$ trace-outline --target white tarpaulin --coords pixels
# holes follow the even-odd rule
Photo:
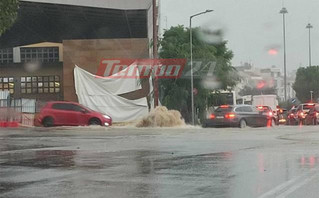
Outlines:
[[[139,119],[148,114],[148,108],[146,96],[140,99],[134,100],[129,100],[118,95],[130,92],[141,89],[141,85],[138,81],[138,78],[129,79],[123,78],[100,78],[76,66],[74,70],[75,85],[76,93],[78,97],[79,103],[92,109],[93,110],[112,116],[113,121],[117,122],[121,122],[132,121]],[[126,69],[132,69],[135,67],[129,67]]]

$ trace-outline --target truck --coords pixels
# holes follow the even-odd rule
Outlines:
[[[246,95],[244,96],[239,96],[236,101],[236,102],[239,106],[241,104],[245,105],[243,104],[250,105],[252,104],[252,95]]]
[[[271,107],[272,110],[275,111],[277,110],[278,103],[277,96],[275,95],[254,95],[252,98],[252,105],[255,106],[267,106]]]

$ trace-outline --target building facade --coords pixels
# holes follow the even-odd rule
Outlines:
[[[150,42],[153,38],[153,12],[151,0],[110,0],[106,1],[94,0],[70,0],[66,1],[58,0],[21,0],[19,5],[18,18],[11,28],[0,36],[0,90],[9,90],[12,98],[29,98],[43,100],[64,100],[77,101],[74,88],[73,67],[77,65],[90,72],[95,74],[103,58],[149,58],[151,53]],[[140,91],[139,96],[145,96],[145,90]],[[135,98],[134,94],[125,96],[129,98]]]
[[[280,101],[284,101],[284,78],[280,68],[273,66],[269,68],[257,68],[247,63],[246,63],[242,66],[236,67],[236,68],[241,79],[240,83],[237,85],[235,89],[237,94],[245,87],[257,88],[261,84],[266,88],[273,88],[276,90],[276,94],[278,97]],[[296,93],[293,89],[293,84],[295,80],[295,74],[294,76],[293,73],[287,76],[287,99],[291,99],[296,97]]]

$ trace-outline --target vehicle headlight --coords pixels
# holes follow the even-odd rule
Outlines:
[[[111,117],[107,115],[103,115],[103,117],[107,119],[111,119]]]

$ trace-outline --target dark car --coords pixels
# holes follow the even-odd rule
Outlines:
[[[285,109],[278,107],[276,113],[276,119],[277,117],[276,123],[279,125],[286,125],[288,121],[288,113],[287,109]]]
[[[288,111],[287,116],[287,124],[290,125],[296,125],[298,124],[298,120],[297,109],[296,107],[293,107]]]
[[[317,125],[319,122],[319,104],[315,104],[315,106],[314,107],[310,109],[305,118],[305,121],[304,121],[306,125]]]
[[[258,111],[265,113],[267,115],[268,115],[269,118],[271,118],[272,124],[273,125],[278,125],[279,123],[279,121],[278,114],[271,109],[271,107],[267,106],[258,106],[256,107]]]
[[[272,118],[267,115],[266,113],[258,111],[254,106],[248,105],[236,105],[232,106],[228,105],[223,105],[219,107],[211,114],[210,113],[210,117],[203,122],[203,127],[212,127],[225,126],[245,128],[246,126],[257,127],[261,127],[270,126],[272,121]]]
[[[73,102],[68,102],[59,101],[55,102],[49,102],[42,108],[40,112],[35,118],[34,122],[35,126],[42,126],[46,127],[55,126],[76,126],[95,125],[108,126],[112,125],[112,118],[109,116],[92,110],[77,103]]]
[[[297,120],[298,124],[305,124],[306,118],[310,110],[310,109],[314,108],[314,107],[319,104],[313,103],[303,103],[305,104],[300,104],[297,108]]]

